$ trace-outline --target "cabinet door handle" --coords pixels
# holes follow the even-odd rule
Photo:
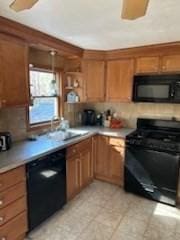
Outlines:
[[[6,217],[1,216],[0,219],[0,224],[2,224],[4,222],[5,218]]]
[[[1,207],[4,203],[2,199],[0,201],[0,205]]]
[[[8,239],[4,236],[0,238],[0,240],[6,240]]]

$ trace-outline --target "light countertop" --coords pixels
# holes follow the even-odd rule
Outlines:
[[[54,152],[62,149],[79,142],[89,137],[93,136],[97,134],[108,136],[116,137],[120,138],[124,138],[133,131],[135,130],[133,129],[126,128],[118,129],[112,129],[100,127],[80,127],[76,128],[70,129],[76,131],[80,131],[86,133],[85,135],[74,138],[70,140],[64,141],[56,140],[53,138],[49,138],[47,135],[39,136],[36,141],[31,141],[27,140],[16,143],[14,143],[11,149],[5,152],[1,152],[0,155],[0,173],[2,173],[17,167],[25,164],[38,158]]]

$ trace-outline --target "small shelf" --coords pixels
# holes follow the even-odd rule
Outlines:
[[[72,90],[76,88],[73,87],[65,87],[66,90]]]
[[[77,87],[65,87],[65,90],[77,90],[83,88],[79,86]]]
[[[84,73],[80,72],[67,72],[64,74],[69,75],[82,75]]]

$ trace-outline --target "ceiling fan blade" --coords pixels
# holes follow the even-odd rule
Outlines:
[[[27,9],[28,9],[32,8],[34,4],[35,4],[40,0],[15,0],[10,4],[10,8],[17,12]]]
[[[122,19],[133,20],[143,16],[146,14],[147,9],[149,1],[150,0],[123,0],[123,6],[122,13],[121,15]]]

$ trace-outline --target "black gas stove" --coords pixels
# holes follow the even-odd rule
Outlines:
[[[142,129],[144,130],[138,129],[127,137],[126,142],[127,143],[133,145],[147,147],[147,148],[161,151],[178,152],[180,153],[180,133],[171,131],[169,130],[160,130],[148,129],[150,130]]]
[[[171,120],[143,119],[138,119],[137,124],[137,129],[132,133],[126,137],[126,144],[125,167],[125,190],[139,194],[149,198],[155,200],[166,203],[171,205],[175,205],[176,203],[178,184],[179,173],[180,151],[180,122]]]

